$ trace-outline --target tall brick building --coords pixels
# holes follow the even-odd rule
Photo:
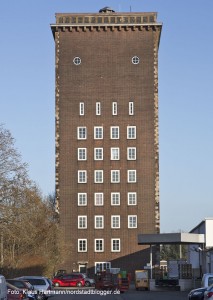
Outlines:
[[[160,225],[159,218],[159,190],[158,115],[158,49],[162,25],[157,23],[157,13],[116,13],[107,7],[96,13],[56,13],[56,23],[51,25],[55,42],[56,64],[56,194],[62,232],[69,249],[69,257],[59,265],[68,270],[95,271],[113,267],[131,272],[144,266],[149,260],[147,247],[138,246],[138,233],[158,233]]]

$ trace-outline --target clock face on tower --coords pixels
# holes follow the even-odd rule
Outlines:
[[[73,63],[76,65],[80,65],[81,63],[81,58],[80,57],[76,57],[73,59]]]
[[[133,56],[132,59],[132,63],[135,64],[139,64],[140,60],[138,56]]]

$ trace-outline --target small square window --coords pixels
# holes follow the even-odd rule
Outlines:
[[[119,206],[120,204],[120,193],[118,192],[112,192],[111,195],[111,205],[114,205],[117,206],[115,205]]]
[[[128,218],[128,228],[137,228],[137,216],[135,215],[129,215]]]
[[[95,239],[95,252],[103,252],[104,250],[104,239]]]
[[[128,147],[127,150],[127,160],[136,160],[136,147]]]
[[[94,139],[103,139],[103,127],[96,127],[98,126],[94,127]]]
[[[86,229],[87,227],[87,216],[78,216],[78,229]]]
[[[103,183],[103,170],[95,170],[94,173],[95,178],[94,181],[96,183]]]
[[[111,170],[111,183],[119,183],[120,181],[120,170]]]
[[[120,158],[120,149],[118,148],[111,148],[111,160],[119,160]]]
[[[104,216],[97,215],[99,216],[95,216],[95,229],[103,229],[104,227]]]
[[[136,126],[127,126],[127,139],[136,139]]]
[[[87,160],[87,149],[85,148],[78,148],[78,160]]]
[[[135,183],[136,181],[136,170],[128,170],[128,182],[131,183]]]
[[[79,127],[77,128],[78,132],[77,130],[78,135],[77,135],[79,140],[82,139],[86,139],[87,138],[87,134],[86,127]]]
[[[94,200],[95,206],[103,206],[104,202],[104,200],[103,193],[95,193],[94,196]]]
[[[87,193],[78,193],[78,206],[87,206]]]
[[[111,239],[111,251],[114,252],[120,252],[120,239]]]
[[[137,205],[137,193],[135,192],[129,192],[128,195],[128,205]]]
[[[85,170],[80,170],[82,171],[78,171],[78,183],[87,183],[87,171]]]
[[[87,252],[87,239],[78,239],[78,252]]]
[[[94,160],[103,160],[103,148],[94,148]]]
[[[111,126],[111,139],[119,139],[119,126]]]
[[[120,216],[118,215],[112,215],[111,218],[111,228],[120,228]]]

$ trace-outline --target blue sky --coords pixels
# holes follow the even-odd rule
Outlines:
[[[97,12],[101,7],[109,6],[118,12],[128,12],[131,6],[132,12],[154,11],[158,12],[158,21],[163,23],[159,54],[159,118],[160,140],[160,186],[161,232],[186,231],[190,230],[206,217],[213,217],[213,196],[212,192],[213,180],[213,157],[212,153],[213,145],[212,133],[213,127],[213,28],[212,16],[213,12],[213,0],[125,0],[120,1],[86,0],[73,1],[69,0],[9,0],[0,2],[1,41],[0,54],[0,64],[1,68],[0,77],[1,86],[0,103],[0,123],[10,130],[16,141],[16,146],[23,157],[23,161],[28,163],[30,176],[39,186],[44,195],[54,192],[55,165],[54,131],[55,97],[55,77],[54,42],[50,28],[50,24],[55,22],[55,12]]]

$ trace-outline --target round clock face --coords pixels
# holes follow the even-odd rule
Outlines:
[[[132,59],[132,63],[135,64],[139,64],[140,60],[138,56],[133,56]]]
[[[73,59],[73,63],[76,65],[80,65],[81,63],[81,58],[80,57],[76,57]]]

